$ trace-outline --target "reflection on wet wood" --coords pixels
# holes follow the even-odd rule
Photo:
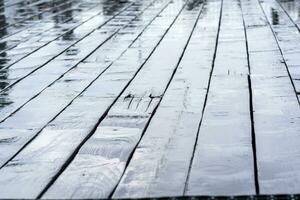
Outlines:
[[[79,59],[79,61],[74,57],[87,54],[87,51],[94,51],[95,55],[100,55],[104,52],[95,51],[96,46],[101,45],[117,33],[120,29],[119,27],[109,26],[112,25],[108,23],[103,27],[111,30],[104,33],[102,38],[98,35],[98,42],[89,42],[89,48],[84,49],[87,50],[69,56],[75,58],[69,62],[71,68],[74,62],[76,68],[49,87],[44,90],[41,94],[34,98],[19,111],[10,117],[0,125],[2,131],[9,129],[17,124],[18,129],[22,129],[29,130],[29,136],[23,137],[23,135],[18,136],[20,137],[18,145],[14,147],[10,147],[12,151],[10,153],[6,153],[5,157],[0,158],[0,165],[7,161],[4,161],[13,155],[36,134],[41,129],[50,121],[58,115],[56,114],[63,111],[65,107],[86,89],[90,85],[92,81],[100,75],[106,67],[104,63],[101,67],[94,65],[82,63]],[[35,80],[36,81],[42,78],[41,83],[53,80],[53,76],[47,77],[48,79],[43,78],[47,73],[56,76],[60,75],[54,72],[55,68],[63,69],[69,66],[64,66],[65,59],[57,59],[49,63],[51,68],[44,67],[38,72],[29,78],[29,82],[25,81],[12,88],[13,91],[19,90],[20,91],[24,91],[24,86],[27,87]],[[29,99],[27,93],[33,95],[37,90],[40,85],[39,85],[24,93],[18,91],[16,95],[21,95],[16,103],[26,103]],[[22,119],[29,113],[31,113],[38,108],[39,112],[34,116],[35,120],[28,118],[28,121]],[[128,20],[124,20],[125,25],[127,24],[135,18],[134,14]],[[134,11],[137,15],[143,11],[139,10]],[[144,7],[145,10],[151,3],[148,3]],[[123,53],[120,47],[117,51],[121,51],[119,54]],[[109,58],[106,58],[105,62],[109,62]],[[52,102],[51,107],[46,105]],[[82,64],[77,66],[77,62]],[[99,70],[98,74],[95,69]],[[108,44],[110,49],[112,46]],[[15,105],[12,103],[11,107]],[[59,98],[63,96],[63,98]],[[60,99],[60,101],[56,100]]]
[[[284,61],[288,69],[289,75],[292,79],[294,88],[297,93],[300,93],[299,68],[299,62],[300,52],[299,50],[300,36],[299,32],[300,30],[297,24],[295,24],[285,12],[285,10],[274,0],[266,2],[259,2],[269,23],[276,38],[279,45],[280,51],[282,53]],[[278,15],[278,19],[276,24],[271,22],[270,16],[268,12],[270,10]]]
[[[60,196],[79,198],[88,197],[86,198],[108,197],[116,186],[124,171],[127,162],[140,139],[144,131],[162,96],[170,78],[172,78],[172,72],[176,69],[178,61],[182,54],[197,17],[200,8],[198,7],[188,11],[183,10],[163,40],[159,45],[153,55],[150,57],[137,76],[130,84],[120,97],[119,97],[97,129],[95,133],[79,151],[73,162],[61,176],[45,196],[45,198],[56,198]],[[172,43],[174,51],[169,52],[169,58],[166,58],[164,52]],[[173,5],[169,10],[181,10],[182,5]],[[87,179],[83,178],[81,182],[76,183],[72,180],[82,177],[83,173]],[[60,189],[66,185],[69,192],[69,196]],[[93,184],[88,184],[90,177],[99,177],[97,180],[93,179]],[[76,163],[81,163],[82,168],[78,169]],[[77,189],[79,185],[84,189],[80,191]],[[159,65],[162,61],[164,56],[164,65]],[[176,43],[177,38],[181,38]],[[161,77],[169,77],[164,79]],[[125,193],[123,197],[127,197]]]
[[[241,195],[287,193],[299,193],[300,171],[299,133],[300,125],[299,101],[300,91],[300,57],[299,53],[300,31],[300,6],[298,1],[290,0],[151,0],[145,1],[127,0],[0,0],[0,198],[123,198],[204,195]]]
[[[209,87],[208,95],[199,132],[199,137],[197,143],[188,183],[187,192],[188,195],[228,195],[255,194],[255,187],[253,161],[251,138],[251,118],[249,101],[248,68],[246,43],[244,33],[242,12],[238,0],[223,1],[222,15],[215,60]]]
[[[278,42],[279,46],[277,44],[276,38],[273,37],[272,27],[268,27],[264,17],[264,13],[257,0],[252,2],[243,2],[242,6],[245,11],[249,10],[252,12],[246,13],[245,22],[247,26],[247,31],[250,54],[250,65],[253,72],[251,76],[253,97],[254,120],[256,137],[257,151],[258,175],[260,190],[262,194],[297,193],[299,190],[300,172],[297,167],[300,163],[299,157],[300,153],[299,149],[300,111],[297,107],[299,104],[284,61],[280,50],[281,42]],[[263,46],[259,47],[260,41],[274,48],[270,51]],[[257,33],[260,33],[259,38],[257,38]]]
[[[137,147],[122,179],[116,190],[113,197],[148,197],[171,196],[180,196],[184,194],[185,187],[191,158],[204,103],[209,75],[211,69],[218,28],[221,2],[208,2],[205,3],[199,20],[182,59],[179,64],[178,69],[159,106],[141,141]],[[197,60],[198,56],[202,59]]]

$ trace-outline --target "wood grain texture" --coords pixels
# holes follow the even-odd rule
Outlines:
[[[92,130],[99,119],[106,111],[120,93],[137,72],[138,69],[142,66],[161,39],[161,35],[165,33],[177,14],[172,6],[162,17],[157,19],[162,22],[158,25],[153,22],[137,42],[131,46],[120,59],[116,62],[100,77],[78,98],[60,115],[41,132],[39,136],[22,151],[19,155],[0,170],[3,183],[10,179],[9,184],[0,184],[0,193],[2,198],[22,197],[33,198],[37,197],[39,194],[60,170],[62,166],[68,159],[76,148]],[[158,13],[162,8],[155,4],[153,7]],[[153,30],[157,30],[157,35],[150,35]],[[17,170],[26,167],[28,170],[22,172]],[[14,193],[16,186],[20,189],[19,193]],[[56,132],[60,133],[60,137],[56,137],[56,134],[50,134]],[[71,137],[72,132],[77,136]],[[42,153],[34,155],[37,151]],[[38,167],[41,171],[35,170]],[[152,43],[147,42],[152,40]],[[72,140],[67,139],[72,137]],[[136,48],[138,44],[139,48]]]
[[[16,113],[0,124],[1,131],[4,132],[13,128],[26,131],[28,134],[19,135],[18,131],[10,131],[10,137],[16,138],[16,142],[11,142],[7,145],[3,146],[3,153],[0,158],[0,164],[1,166],[14,155],[45,126],[59,114],[91,84],[96,79],[118,58],[139,35],[147,23],[139,22],[134,23],[134,21],[128,19],[123,22],[133,26],[136,25],[141,27],[137,27],[133,30],[128,26],[124,28],[128,31],[126,36],[123,32],[107,41],[105,40],[110,38],[110,34],[114,34],[115,29],[121,29],[114,26],[103,26],[108,29],[102,41],[100,39],[100,35],[98,38],[99,42],[106,42],[101,48],[95,51],[93,55],[85,59],[85,63],[79,61],[75,58],[75,62],[81,62],[75,68],[67,73],[35,98],[34,98]],[[55,71],[55,67],[62,68],[69,66],[65,66],[65,59],[62,60],[58,59],[57,62],[53,61],[50,68],[44,68],[42,72],[31,76],[28,81],[30,82],[24,81],[16,88],[16,98],[20,100],[11,106],[27,101],[26,100],[31,97],[26,95],[34,95],[41,85],[34,87],[30,90],[24,90],[34,82],[40,82],[39,80],[51,81],[52,76],[61,76]],[[115,50],[110,56],[102,56],[104,52]],[[133,17],[142,13],[143,9],[142,11],[138,10],[132,12]],[[151,5],[151,1],[140,6],[144,9]],[[152,17],[156,16],[156,12],[152,12]],[[154,10],[150,9],[146,14],[148,14]],[[2,140],[9,136],[3,135]],[[68,64],[73,65],[73,59]],[[152,19],[146,18],[147,22]],[[108,31],[108,30],[112,29],[113,33]],[[75,54],[70,57],[76,57],[76,54]],[[131,35],[128,39],[127,35]],[[129,41],[123,41],[127,39]]]
[[[121,181],[112,198],[145,197],[178,196],[183,195],[191,158],[201,116],[205,98],[208,82],[209,74],[211,70],[212,63],[218,28],[221,2],[207,1],[204,5],[202,13],[176,73],[162,100],[141,141],[137,147]]]
[[[299,105],[300,55],[299,2],[295,0],[151,0],[0,0],[0,198],[72,199],[113,198],[187,197],[193,195],[238,195],[299,193],[300,171],[300,151],[299,147],[300,116]]]
[[[0,98],[8,105],[0,110],[0,121],[2,122],[44,90],[71,70],[77,67],[78,64],[87,59],[89,55],[98,49],[109,40],[114,44],[112,36],[117,34],[121,27],[112,26],[117,20],[110,17],[105,18],[103,13],[101,11],[101,14],[97,15],[89,21],[72,30],[73,39],[67,42],[63,40],[64,35],[46,45],[40,50],[35,51],[35,49],[29,48],[32,54],[9,68],[0,70],[0,73],[8,74],[8,77],[3,75],[2,79],[5,80],[5,88],[0,93]],[[131,21],[132,17],[126,18],[125,17],[123,22],[118,25],[125,25]],[[55,55],[62,52],[57,51],[63,48],[67,48],[65,52],[59,55]],[[45,55],[45,52],[54,56],[50,58]],[[102,27],[96,31],[94,30],[102,24]],[[115,56],[113,54],[107,57],[108,62],[110,57]],[[68,46],[74,44],[74,39],[76,44],[68,48]],[[27,49],[26,46],[20,47],[22,49]],[[19,49],[13,49],[17,53]],[[91,33],[86,37],[84,35]],[[9,52],[5,52],[5,54],[10,54]],[[131,5],[134,7],[138,5]],[[40,83],[38,84],[31,84],[33,83]],[[44,37],[43,40],[47,40]]]
[[[61,196],[68,198],[108,198],[118,183],[123,173],[132,153],[140,139],[144,131],[164,92],[182,54],[195,24],[201,7],[198,6],[190,10],[183,10],[174,24],[148,61],[122,95],[112,107],[93,135],[82,147],[71,164],[63,173],[45,195],[44,198],[57,198]],[[177,9],[179,11],[182,6],[179,0],[171,10]],[[169,46],[172,45],[172,51],[168,50],[168,57],[164,54]],[[78,164],[83,167],[77,168]],[[78,187],[83,188],[78,191]]]
[[[108,15],[107,15],[102,12],[90,20],[73,30],[72,34],[73,39],[69,40],[63,39],[67,36],[61,35],[58,39],[51,42],[42,48],[30,49],[28,53],[25,48],[21,48],[21,51],[17,49],[9,50],[5,52],[8,56],[6,56],[7,61],[3,67],[2,65],[2,71],[9,73],[11,80],[6,87],[7,88],[36,71],[46,66],[52,65],[52,61],[53,59],[62,61],[71,60],[76,63],[84,54],[88,54],[93,47],[97,47],[97,43],[95,42],[97,34],[99,41],[103,40],[104,37],[112,34],[121,27],[120,26],[126,24],[126,19],[130,21],[135,16],[130,16],[124,17],[125,22],[120,22],[119,27],[115,24],[117,20],[116,21],[115,16],[129,10],[126,10],[133,4],[128,2],[127,4]],[[110,26],[115,25],[115,27],[107,28],[107,23],[110,22]],[[82,48],[83,44],[86,44],[85,48]],[[106,35],[105,31],[109,31]],[[106,25],[106,27],[102,26]]]

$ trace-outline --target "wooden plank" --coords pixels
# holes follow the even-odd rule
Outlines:
[[[22,16],[24,17],[19,16],[20,20],[16,19],[11,21],[11,23],[8,22],[0,27],[0,39],[4,36],[9,35],[14,32],[24,29],[23,27],[29,27],[33,25],[38,22],[40,18],[51,16],[53,15],[52,13],[57,9],[58,9],[71,3],[73,1],[60,1],[55,4],[48,2],[49,6],[40,6],[39,9],[28,9],[24,8],[25,12],[27,11],[27,16],[26,13]],[[33,4],[31,8],[35,8]],[[38,5],[39,2],[35,3]],[[35,10],[36,12],[33,11]]]
[[[299,171],[300,157],[299,143],[300,119],[300,112],[298,102],[285,65],[282,61],[282,56],[279,48],[270,51],[266,51],[264,46],[261,46],[261,51],[258,47],[262,40],[266,41],[274,47],[277,43],[269,26],[264,19],[264,14],[260,8],[259,3],[255,0],[251,1],[242,1],[242,5],[244,12],[247,29],[248,41],[250,53],[250,64],[253,74],[251,75],[252,85],[254,117],[254,121],[256,137],[256,148],[258,168],[259,183],[261,194],[266,194],[299,193],[300,169]],[[250,52],[254,43],[257,48],[256,51]]]
[[[39,23],[37,24],[33,24],[32,26],[22,27],[22,30],[21,28],[12,32],[8,33],[2,37],[1,37],[0,41],[2,42],[11,39],[9,38],[14,38],[15,40],[19,40],[18,36],[19,34],[19,37],[23,37],[27,35],[29,31],[30,33],[32,29],[35,30],[39,28],[41,28],[41,26]],[[47,18],[42,18],[39,22],[42,23],[42,27],[44,26],[46,26],[50,23],[53,23],[53,21],[54,20],[62,14],[69,11],[73,11],[78,12],[74,10],[72,10],[72,8],[76,8],[75,5],[78,5],[76,4],[74,5],[72,5],[71,8],[66,8],[68,9],[58,12],[57,12],[50,16],[54,18],[54,19],[52,20]],[[86,2],[85,1],[83,4],[79,4],[82,5],[86,4]],[[93,2],[91,1],[87,1],[91,3]],[[74,15],[73,17],[75,17]]]
[[[27,66],[31,58],[31,62],[38,66],[47,63],[48,59],[52,59],[59,55],[65,51],[71,46],[76,44],[82,39],[94,32],[109,21],[110,21],[127,8],[129,3],[126,4],[128,5],[124,4],[123,10],[120,6],[113,12],[108,15],[102,12],[101,12],[90,20],[89,20],[82,25],[73,29],[62,36],[55,39],[55,41],[43,47],[42,49],[37,47],[32,50],[32,52],[28,52],[28,50],[22,49],[27,51],[23,52],[20,50],[13,50],[6,52],[6,62],[4,66],[5,69],[10,68],[18,68],[35,67],[31,65]],[[32,61],[35,56],[41,56],[44,59],[40,59],[40,62],[38,63]],[[47,51],[52,51],[51,54],[46,54]],[[19,62],[21,60],[23,61],[23,64]],[[22,60],[22,59],[26,58],[24,62],[23,60]],[[111,5],[111,8],[115,7]],[[67,37],[68,35],[73,37]]]
[[[142,135],[143,131],[146,127],[160,100],[173,75],[172,75],[182,55],[198,17],[202,6],[192,7],[183,11],[164,39],[142,69],[112,107],[95,132],[80,149],[73,161],[57,180],[52,187],[48,190],[43,198],[105,198],[109,197],[122,175],[125,169],[127,161]],[[168,48],[168,58],[162,53]],[[182,3],[177,0],[177,7]],[[171,52],[169,48],[172,44]]]
[[[13,7],[5,9],[0,9],[0,14],[6,16],[4,17],[12,22],[17,22],[22,20],[22,15],[23,17],[23,19],[31,16],[40,10],[34,8],[39,7],[41,7],[41,10],[52,7],[59,4],[64,3],[64,2],[57,0],[52,2],[48,0],[34,0],[36,1],[32,1],[20,2],[14,5],[11,4]],[[8,2],[1,1],[1,7],[5,6],[9,4]],[[11,11],[16,11],[13,13],[11,13]],[[3,18],[0,19],[1,20],[3,20]],[[22,9],[23,7],[23,11]]]
[[[130,7],[132,3],[129,2],[122,5],[125,7],[120,7],[115,10],[111,13],[107,14],[103,12],[80,26],[76,28],[72,31],[72,38],[68,39],[65,39],[65,36],[62,36],[40,49],[38,48],[34,51],[28,54],[27,53],[23,54],[17,50],[14,53],[14,50],[7,52],[6,58],[7,60],[1,71],[4,71],[12,76],[8,78],[13,80],[9,84],[11,85],[21,78],[25,76],[42,67],[63,53],[68,54],[70,48],[77,44],[84,39],[87,40],[93,36],[91,35],[100,34],[105,30],[100,28],[107,23],[113,21],[117,15],[122,13],[126,13],[126,9]]]
[[[190,165],[190,161],[193,153],[193,148],[196,137],[205,99],[209,76],[211,69],[215,48],[220,16],[221,1],[206,1],[204,5],[202,13],[176,73],[146,131],[141,141],[138,145],[112,198],[160,197],[165,196],[182,196],[184,193],[185,185]]]
[[[37,45],[42,46],[53,40],[63,34],[71,30],[82,23],[90,18],[97,13],[99,13],[99,9],[102,4],[94,0],[90,0],[90,1],[78,3],[72,3],[72,6],[61,9],[52,16],[54,18],[53,20],[45,19],[41,20],[40,23],[35,26],[25,29],[14,34],[6,37],[0,40],[0,44],[6,44],[2,49],[1,47],[0,55],[1,55],[8,50],[20,48],[20,44],[24,48],[29,48],[32,52]]]
[[[5,0],[4,2],[3,0],[3,5],[0,6],[0,9],[3,10],[3,8],[6,8],[18,5],[24,3],[23,0],[17,0],[13,2],[9,1],[10,0]],[[32,2],[34,2],[33,0]]]
[[[68,159],[76,148],[93,129],[101,117],[115,100],[116,98],[135,76],[139,70],[152,54],[158,44],[164,36],[170,26],[174,21],[180,8],[173,3],[167,9],[166,13],[157,19],[145,33],[141,35],[134,45],[133,44],[122,57],[98,79],[74,102],[46,128],[42,131],[38,137],[31,143],[13,160],[10,163],[0,170],[0,174],[4,175],[1,181],[6,184],[0,184],[1,198],[8,197],[23,197],[33,198],[37,197],[44,188],[54,180],[55,175],[61,171],[62,166]],[[33,171],[29,170],[22,175],[17,170],[27,166],[29,169],[38,163],[45,165],[45,168],[40,166],[37,169],[35,166]],[[18,141],[26,139],[26,129],[24,134],[19,136],[15,143],[10,146],[17,145]],[[34,149],[47,146],[38,156]],[[23,166],[11,164],[11,163],[29,161],[28,164]],[[34,154],[33,160],[29,160],[27,156],[32,153]],[[14,192],[17,187],[21,191],[17,193]],[[25,160],[21,161],[17,157],[24,157]],[[8,182],[10,175],[13,180]],[[61,141],[71,141],[67,144]],[[7,150],[9,145],[8,143],[5,148]],[[28,184],[31,179],[33,184]],[[60,139],[54,139],[59,135]],[[73,137],[75,133],[77,137]],[[68,138],[72,137],[72,141]]]
[[[28,2],[29,3],[24,2],[18,5],[15,5],[14,8],[9,8],[8,10],[4,9],[0,11],[0,15],[5,15],[5,18],[0,18],[0,22],[3,26],[0,27],[2,28],[8,25],[18,23],[23,21],[24,20],[33,16],[33,14],[37,14],[41,11],[46,10],[46,11],[50,8],[52,9],[51,12],[58,12],[58,10],[62,9],[69,6],[71,4],[73,4],[69,1],[65,1],[65,2],[57,0],[50,2],[52,1],[46,0],[40,0],[36,1]],[[75,4],[80,2],[78,2],[74,1]],[[3,21],[5,21],[8,23],[3,23]],[[40,11],[39,9],[36,9],[40,7]],[[12,13],[10,12],[13,11]]]
[[[278,4],[281,6],[284,11],[293,22],[300,32],[300,17],[299,15],[300,5],[299,1],[289,0],[290,1],[277,0]]]
[[[87,59],[91,54],[99,49],[101,49],[104,44],[109,48],[109,47],[106,43],[110,41],[110,45],[117,45],[112,41],[114,40],[113,36],[117,34],[122,29],[127,27],[130,22],[136,18],[135,13],[139,16],[144,10],[132,11],[132,15],[128,18],[124,17],[124,20],[118,25],[114,25],[118,19],[113,19],[105,24],[102,28],[96,31],[70,48],[64,53],[59,55],[44,66],[38,67],[39,69],[33,73],[30,67],[10,71],[10,69],[6,72],[8,75],[7,79],[17,83],[17,84],[9,87],[2,92],[0,96],[4,105],[0,111],[0,122],[5,120],[21,107],[45,89],[51,85],[71,70],[75,69],[78,65]],[[27,60],[35,61],[38,59],[34,56]],[[127,42],[121,45],[127,47]],[[29,73],[30,77],[26,74],[24,78],[24,73]],[[33,86],[32,83],[37,83],[38,82],[39,84]],[[109,56],[107,56],[107,60],[109,63]],[[110,57],[116,56],[114,53]]]
[[[293,22],[279,4],[275,0],[271,0],[266,2],[261,1],[260,4],[265,14],[265,18],[268,22],[272,29],[273,33],[277,40],[280,50],[283,55],[283,59],[287,66],[288,70],[291,68],[299,68],[300,64],[299,58],[300,56],[299,44],[300,42],[300,34],[298,29]],[[293,74],[289,72],[289,76],[291,77],[294,88],[296,93],[300,93],[300,82],[297,75],[293,70]]]
[[[0,128],[5,132],[12,129],[13,130],[19,129],[30,130],[24,139],[19,140],[16,145],[8,144],[9,148],[4,146],[5,153],[0,156],[0,162],[1,166],[16,153],[17,153],[22,146],[35,135],[54,118],[64,110],[75,99],[85,90],[89,87],[91,83],[97,79],[105,71],[117,60],[122,56],[127,49],[147,27],[154,17],[155,19],[164,7],[170,1],[162,1],[149,6],[150,2],[142,6],[141,10],[147,8],[144,19],[145,21],[140,20],[132,21],[131,25],[124,29],[128,33],[121,32],[113,38],[100,49],[90,56],[85,63],[82,63],[73,70],[63,76],[62,78],[46,89],[37,97],[31,101],[19,111],[2,123],[0,124]],[[27,95],[31,91],[25,88],[32,85],[32,82],[42,82],[38,79],[47,79],[51,73],[50,68],[49,72],[42,76],[38,74],[35,80],[32,79],[21,87],[17,94],[21,96],[17,96],[22,101],[22,94],[26,102]],[[3,138],[10,137],[14,134],[10,133],[10,136],[4,134]],[[33,116],[29,118],[27,117],[28,113],[32,113]],[[16,133],[16,137],[23,137]],[[163,6],[157,8],[154,6]],[[138,10],[134,12],[141,12]]]
[[[13,8],[9,8],[8,10],[14,10],[14,15],[11,15],[11,13],[8,14],[6,9],[0,9],[0,15],[5,15],[5,17],[1,17],[0,19],[0,23],[4,25],[8,25],[5,23],[3,24],[2,22],[6,20],[8,21],[15,22],[20,21],[20,19],[22,15],[24,19],[24,16],[28,15],[28,16],[32,14],[34,11],[35,10],[29,7],[39,6],[43,6],[47,5],[49,6],[53,6],[54,4],[46,0],[37,0],[39,1],[34,1],[26,3],[24,2],[18,5],[17,3]],[[4,6],[5,2],[7,5],[7,2],[1,1],[0,6]]]
[[[233,0],[223,2],[222,19],[216,57],[214,62],[214,66],[208,92],[208,98],[206,103],[202,122],[199,130],[197,142],[187,186],[186,195],[238,195],[255,194],[254,165],[251,139],[251,117],[249,101],[248,69],[247,52],[243,23],[243,19],[239,1]]]

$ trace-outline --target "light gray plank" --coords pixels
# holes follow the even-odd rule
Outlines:
[[[247,53],[243,23],[243,18],[239,2],[235,0],[223,1],[223,9],[220,34],[218,43],[217,52],[206,104],[202,122],[200,127],[198,139],[187,187],[186,195],[238,195],[255,194],[254,165],[252,147],[251,128],[250,101],[248,81],[248,73]]]
[[[5,49],[9,47],[14,44],[18,44],[20,42],[30,38],[29,34],[32,30],[33,37],[35,34],[33,33],[41,31],[46,30],[52,27],[53,28],[55,24],[54,24],[52,20],[47,18],[43,18],[42,20],[43,24],[39,24],[39,26],[36,24],[35,26],[22,30],[10,35],[5,35],[5,34],[0,38],[0,42],[10,42],[5,44]],[[72,4],[68,3],[67,5],[72,5],[70,6],[63,5],[61,9],[57,9],[55,13],[52,17],[56,17],[60,16],[64,13],[70,11],[76,11],[72,9],[77,9],[83,5],[84,4],[77,1]],[[11,9],[11,14],[8,10],[5,14],[5,12],[0,12],[0,13],[6,17],[2,18],[1,18],[0,22],[3,24],[8,23],[11,17],[10,15],[12,14],[19,13],[18,11],[22,10],[23,9],[24,11],[24,7],[18,7],[14,9]],[[4,48],[0,50],[2,53]]]
[[[148,58],[170,26],[177,15],[180,8],[173,3],[167,9],[140,37],[125,53],[120,59],[116,62],[100,77],[78,98],[60,115],[40,133],[38,137],[31,143],[13,160],[0,170],[1,177],[0,192],[0,197],[29,198],[36,198],[56,174],[60,172],[61,168],[68,160],[72,154],[83,140],[88,137],[101,116],[105,114],[107,110],[117,97],[132,79]],[[19,141],[27,141],[31,134],[25,133],[18,135],[19,139],[15,141],[13,145],[17,146]],[[17,187],[19,192],[14,192]],[[31,169],[23,171],[24,168]],[[155,9],[162,9],[159,6]],[[131,98],[127,98],[127,103]]]
[[[201,7],[199,4],[197,7],[183,10],[178,19],[169,31],[156,50],[136,77],[113,106],[98,127],[94,135],[84,144],[75,158],[68,168],[63,173],[45,195],[44,198],[108,198],[116,186],[124,171],[127,163],[133,150],[134,150],[142,135],[164,92],[181,56],[198,17]],[[182,1],[176,1],[177,7],[181,5]],[[168,50],[168,56],[166,57],[166,50]]]
[[[289,1],[283,0],[277,0],[278,3],[286,13],[293,22],[298,29],[299,31],[300,29],[300,17],[299,13],[300,7],[300,2],[296,0],[287,0]]]
[[[0,97],[2,101],[3,106],[0,111],[0,122],[6,119],[23,106],[29,101],[41,92],[59,79],[64,75],[72,70],[76,69],[81,62],[84,61],[88,62],[89,54],[98,49],[107,48],[102,46],[110,40],[110,45],[118,43],[113,41],[112,35],[116,35],[120,31],[122,27],[117,27],[111,26],[116,22],[116,18],[101,27],[106,30],[103,34],[99,29],[98,34],[93,34],[82,40],[63,54],[60,55],[37,71],[24,79],[23,79],[28,70],[22,68],[15,70],[7,71],[8,76],[6,77],[8,80],[19,81],[19,77],[22,81],[5,90],[0,93]],[[124,29],[132,19],[132,17],[123,20]],[[40,62],[38,58],[34,57],[31,61]],[[33,70],[29,66],[33,64],[28,64],[29,71]],[[107,56],[107,61],[110,62],[109,56]],[[112,53],[111,57],[116,56]],[[37,84],[31,84],[33,83],[39,83]]]
[[[72,35],[72,30],[101,13],[102,13],[103,2],[95,0],[89,0],[84,2],[78,3],[76,2],[72,3],[72,6],[67,7],[59,12],[52,16],[55,19],[51,20],[47,19],[43,19],[35,26],[29,28],[12,35],[6,37],[2,39],[0,39],[0,43],[4,43],[6,47],[2,47],[0,53],[1,55],[5,55],[1,57],[1,61],[9,59],[10,55],[10,52],[18,52],[23,55],[29,54],[39,49],[64,35],[65,39],[67,35]],[[5,62],[0,64],[5,67]],[[11,59],[16,59],[15,57],[11,56]],[[2,86],[0,89],[3,90]],[[6,55],[4,54],[6,51]],[[63,18],[60,20],[58,19]],[[72,13],[72,15],[69,14]]]
[[[112,38],[93,54],[85,60],[85,63],[81,63],[73,70],[66,74],[59,80],[42,92],[39,96],[35,98],[20,110],[1,124],[0,125],[1,132],[0,137],[3,142],[0,146],[0,150],[2,147],[4,153],[0,154],[0,162],[1,166],[15,154],[43,128],[50,121],[67,107],[73,99],[78,97],[86,88],[116,61],[137,38],[149,24],[153,18],[155,18],[168,2],[169,1],[162,1],[150,7],[146,5],[143,6],[148,7],[148,11],[144,13],[148,16],[143,19],[146,21],[137,20],[132,22],[129,26]],[[17,97],[23,96],[26,101],[27,94],[30,93],[31,89],[26,89],[32,85],[32,82],[25,82],[17,91]],[[24,136],[17,133],[19,129],[27,130],[28,135]],[[39,79],[48,79],[49,74],[35,77]],[[7,137],[16,139],[16,142],[10,140],[6,141]],[[163,6],[157,8],[154,6]],[[10,134],[4,134],[8,132]]]
[[[43,18],[49,19],[50,18],[59,10],[66,6],[70,5],[73,2],[66,0],[68,1],[61,1],[51,2],[43,0],[41,1],[32,2],[31,5],[26,6],[23,1],[23,5],[18,5],[23,8],[22,12],[18,12],[17,10],[14,14],[14,9],[17,9],[17,7],[12,8],[8,9],[8,12],[5,12],[5,17],[6,23],[2,23],[1,27],[0,28],[1,33],[0,38],[2,38],[8,35],[8,36],[17,32],[31,27],[35,25]],[[10,10],[10,14],[11,18],[6,16],[9,12]]]
[[[84,43],[95,47],[95,34],[100,38],[105,36],[105,32],[108,31],[107,35],[111,35],[115,32],[111,29],[117,29],[126,22],[120,22],[116,19],[116,15],[123,14],[132,12],[127,10],[131,7],[130,6],[136,5],[129,1],[123,5],[125,7],[120,6],[119,9],[115,9],[114,12],[108,13],[101,12],[96,16],[90,20],[80,26],[76,28],[72,31],[72,36],[69,40],[64,37],[67,37],[63,35],[56,40],[51,42],[42,48],[37,48],[30,51],[26,50],[22,53],[19,49],[8,50],[5,57],[6,61],[2,67],[1,71],[8,74],[7,88],[21,80],[25,77],[49,64],[49,61],[51,64],[53,59],[60,60],[66,59],[67,61],[73,59],[75,61],[81,60],[82,55],[78,55],[76,58],[76,54],[82,53],[81,54],[90,52],[89,49],[90,48],[77,50],[77,48]],[[102,26],[110,22],[110,29]],[[135,16],[128,16],[123,18],[129,20]],[[116,21],[119,22],[119,27]],[[135,3],[138,5],[140,3]]]
[[[266,42],[273,46],[276,46],[276,41],[269,26],[265,21],[264,15],[257,1],[252,1],[242,1],[242,6],[244,11],[248,37],[250,64],[252,72],[251,76],[253,97],[254,121],[256,137],[256,148],[258,168],[258,174],[260,190],[260,194],[278,194],[299,193],[300,169],[299,171],[300,157],[300,152],[299,148],[300,142],[299,134],[300,128],[300,112],[298,102],[285,65],[282,61],[282,55],[278,48],[268,52],[263,45],[259,46],[262,41]],[[257,47],[255,52],[252,48],[253,44]]]
[[[194,32],[187,48],[176,73],[146,131],[141,141],[138,145],[128,166],[112,198],[150,197],[173,196],[182,196],[184,193],[185,185],[198,129],[199,124],[201,117],[214,53],[220,15],[221,1],[207,1],[204,5],[203,10]]]
[[[300,59],[299,60],[300,54],[299,46],[300,42],[300,34],[298,29],[293,22],[279,4],[276,0],[270,0],[268,1],[260,1],[261,7],[263,10],[265,15],[265,19],[267,19],[273,31],[278,43],[285,62],[289,71],[292,67],[290,74],[292,80],[297,93],[300,93],[300,83],[298,73],[299,73]],[[295,68],[297,70],[295,73]]]

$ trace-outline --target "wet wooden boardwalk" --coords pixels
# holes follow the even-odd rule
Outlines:
[[[300,1],[289,0],[174,0],[0,0],[0,198],[124,198],[201,195],[228,195],[285,194],[300,193],[300,111],[299,107],[300,89]]]

